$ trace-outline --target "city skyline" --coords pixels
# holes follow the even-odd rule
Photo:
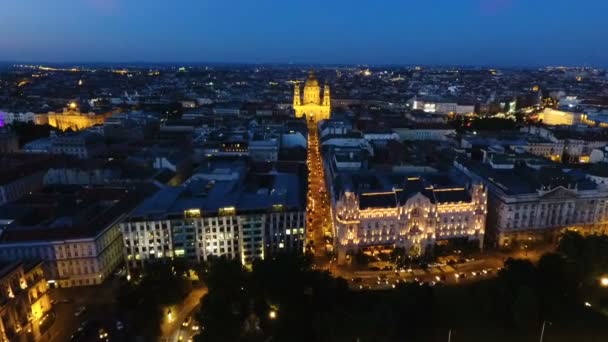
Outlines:
[[[0,13],[0,314],[0,342],[127,342],[398,341],[541,342],[608,341],[608,57],[607,0],[384,0],[380,1],[312,0],[3,0]]]
[[[592,66],[605,67],[608,53],[600,44],[608,30],[593,23],[604,21],[608,4],[600,1],[589,1],[573,6],[569,1],[552,1],[550,7],[544,0],[533,3],[514,0],[467,0],[454,4],[444,0],[431,3],[400,3],[393,1],[358,6],[342,1],[327,3],[316,1],[301,3],[284,3],[273,0],[251,3],[241,1],[200,3],[192,1],[171,4],[161,1],[148,1],[145,6],[118,0],[55,1],[51,4],[38,0],[6,3],[0,18],[0,61],[67,63],[86,62],[213,63],[288,64],[452,65],[483,65],[505,67],[528,67],[549,65]]]

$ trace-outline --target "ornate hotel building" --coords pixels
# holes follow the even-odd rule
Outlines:
[[[379,247],[403,247],[412,257],[432,253],[433,245],[452,239],[461,239],[477,242],[482,249],[485,229],[486,209],[486,187],[480,184],[473,185],[469,188],[459,187],[437,187],[425,184],[423,179],[416,177],[409,177],[400,188],[395,187],[387,191],[371,192],[360,188],[368,188],[359,180],[351,183],[360,185],[358,190],[348,186],[337,191],[333,214],[335,233],[335,242],[339,260],[344,260],[345,255],[354,253],[361,249]]]
[[[303,97],[301,93],[301,87],[297,82],[294,88],[293,108],[297,118],[305,117],[316,122],[323,120],[329,119],[331,110],[331,103],[330,88],[328,84],[325,84],[323,88],[323,96],[321,96],[321,88],[317,79],[313,71],[311,70],[305,83]]]

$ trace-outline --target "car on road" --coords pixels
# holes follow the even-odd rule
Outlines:
[[[437,275],[436,277],[435,275],[435,280],[438,282],[444,281],[446,280],[446,276],[444,275]]]
[[[187,327],[191,324],[192,320],[192,318],[193,317],[189,316],[182,322],[182,326],[185,327]]]
[[[98,331],[99,340],[102,341],[109,341],[109,335],[107,331],[103,328],[100,328]]]
[[[377,283],[379,285],[389,285],[389,283],[388,279],[384,279],[382,280],[378,280]]]
[[[352,277],[352,282],[357,283],[358,283],[362,282],[362,278],[360,277],[354,277],[353,279]]]
[[[81,316],[86,310],[86,307],[85,306],[81,306],[75,311],[74,315],[77,317]]]
[[[96,337],[94,334],[98,331],[94,328],[96,328],[98,323],[88,320],[84,320],[80,325],[76,331],[71,335],[70,340],[71,342],[84,341],[89,341],[92,337]]]
[[[79,329],[75,333],[71,335],[70,340],[70,342],[74,342],[81,341],[84,339],[85,335],[84,331],[83,331]]]

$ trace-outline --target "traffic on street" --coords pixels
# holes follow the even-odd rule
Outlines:
[[[315,256],[317,261],[323,260],[328,252],[332,250],[332,230],[330,206],[330,200],[325,180],[325,174],[320,149],[320,144],[317,125],[315,121],[310,120],[308,123],[308,156],[307,161],[308,171],[307,225],[307,229],[308,251],[312,252]]]

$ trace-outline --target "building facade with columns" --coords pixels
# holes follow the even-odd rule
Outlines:
[[[293,107],[297,118],[305,117],[316,122],[330,118],[331,106],[330,86],[326,83],[322,90],[314,72],[311,70],[305,83],[303,94],[301,94],[301,87],[297,82],[294,88]],[[321,91],[323,91],[323,95],[321,97]]]
[[[488,240],[495,246],[502,247],[529,246],[535,243],[553,242],[566,230],[576,230],[585,234],[608,234],[608,187],[581,170],[564,169],[559,164],[540,167],[531,161],[523,162],[510,161],[505,157],[500,167],[484,161],[464,160],[456,160],[455,165],[460,171],[474,181],[481,182],[488,187]]]
[[[102,125],[107,117],[109,117],[112,113],[99,114],[92,112],[85,113],[80,111],[76,103],[72,102],[60,112],[49,112],[45,114],[38,114],[36,120],[40,124],[47,123],[51,126],[63,131],[70,129],[74,131],[84,130],[95,125]]]
[[[357,181],[359,189],[346,187],[335,192],[336,199],[333,205],[333,215],[335,234],[335,245],[340,263],[347,255],[355,253],[361,249],[402,247],[410,255],[414,257],[431,254],[435,245],[454,239],[459,239],[478,244],[482,249],[485,230],[486,208],[486,187],[480,183],[467,187],[438,187],[431,185],[418,177],[408,177],[401,187],[395,187],[386,191],[369,191],[360,189],[368,187]]]

